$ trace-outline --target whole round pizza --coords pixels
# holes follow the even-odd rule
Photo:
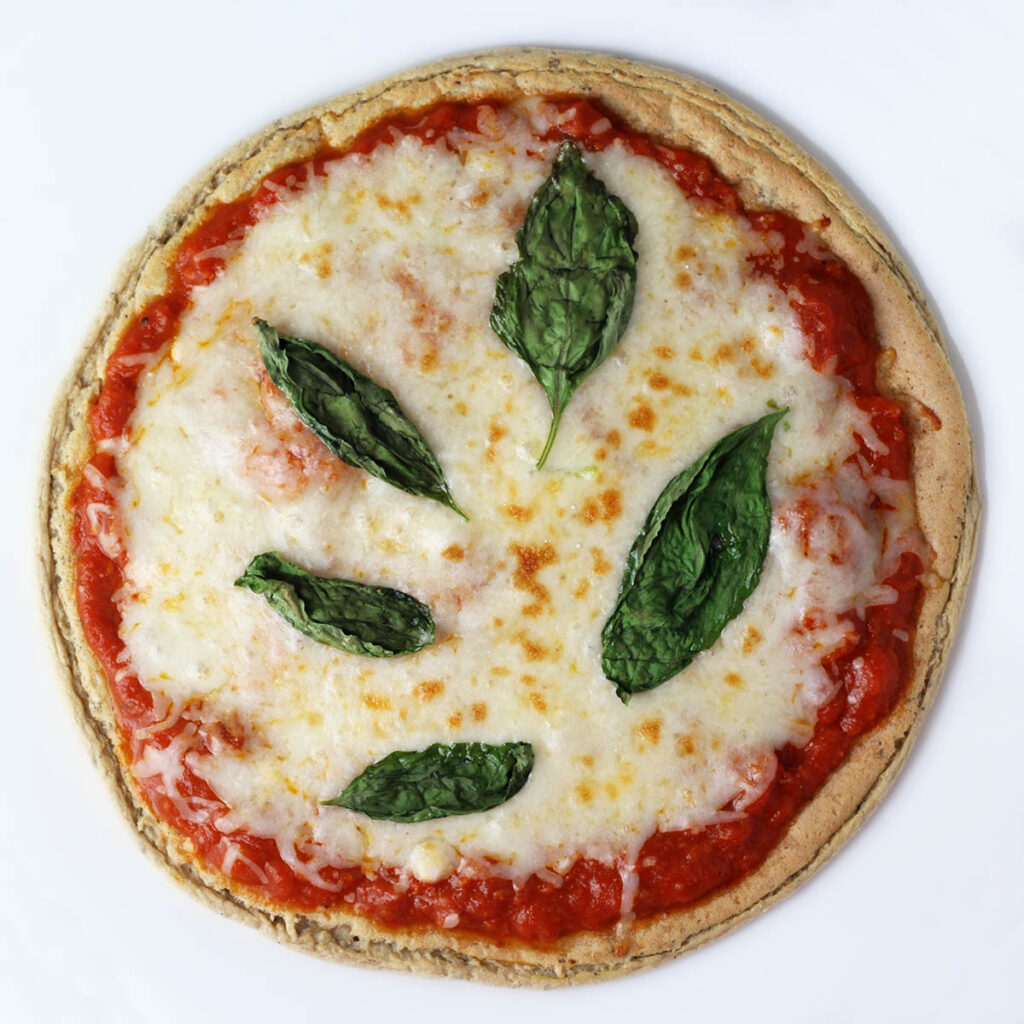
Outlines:
[[[932,318],[894,249],[828,174],[770,125],[714,89],[666,70],[580,53],[516,49],[432,64],[285,119],[226,153],[185,190],[129,259],[56,409],[45,498],[47,580],[57,640],[80,719],[125,810],[150,850],[200,897],[294,945],[338,959],[515,984],[570,984],[649,966],[720,935],[791,891],[834,852],[873,807],[902,763],[943,670],[970,567],[978,508],[966,414]]]

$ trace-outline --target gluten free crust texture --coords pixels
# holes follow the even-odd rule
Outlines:
[[[232,148],[184,189],[148,236],[126,258],[110,298],[58,402],[52,422],[42,505],[44,537],[40,557],[57,653],[91,750],[150,854],[193,894],[224,914],[246,921],[281,941],[331,959],[511,985],[547,986],[587,982],[648,967],[689,951],[736,927],[785,896],[829,859],[875,807],[901,767],[936,691],[963,602],[974,546],[979,507],[971,443],[961,397],[933,319],[908,271],[880,231],[821,166],[770,125],[717,90],[671,71],[613,58],[563,51],[520,49],[487,52],[435,63],[291,116]],[[306,158],[325,144],[340,148],[383,118],[443,102],[539,95],[579,95],[595,99],[639,131],[705,155],[738,190],[745,207],[780,209],[807,223],[829,221],[819,232],[826,245],[859,276],[873,300],[882,352],[879,362],[879,388],[903,402],[913,442],[913,473],[922,531],[934,552],[933,584],[927,589],[915,646],[915,668],[904,698],[885,724],[859,738],[848,758],[794,821],[787,835],[756,872],[697,906],[634,923],[624,956],[618,934],[578,933],[542,949],[492,943],[433,928],[399,935],[349,914],[315,915],[266,911],[226,888],[224,880],[192,864],[178,836],[153,817],[117,756],[117,730],[105,679],[87,644],[76,612],[69,500],[89,451],[88,412],[100,389],[104,365],[122,330],[142,305],[163,291],[171,262],[183,238],[201,222],[212,205],[245,196],[271,169]]]

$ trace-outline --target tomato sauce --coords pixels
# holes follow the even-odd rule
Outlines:
[[[240,831],[224,834],[214,825],[225,805],[205,781],[187,767],[183,753],[168,770],[175,774],[170,794],[163,773],[144,774],[139,762],[175,744],[202,754],[223,743],[244,748],[244,729],[204,721],[198,705],[161,728],[162,712],[125,662],[118,602],[125,556],[114,539],[96,528],[98,517],[116,521],[114,501],[103,481],[117,478],[116,460],[102,443],[122,436],[134,409],[137,383],[149,355],[173,339],[195,289],[211,282],[225,265],[216,248],[239,240],[286,193],[325,173],[325,163],[344,154],[326,148],[310,160],[271,173],[250,196],[217,207],[182,242],[164,293],[150,302],[127,324],[107,365],[102,391],[90,415],[95,454],[73,497],[78,609],[88,640],[105,673],[117,711],[123,755],[136,767],[136,784],[153,812],[187,839],[197,860],[271,903],[298,910],[346,908],[386,926],[445,925],[456,914],[460,931],[543,945],[569,933],[612,926],[620,919],[624,884],[620,866],[580,857],[563,878],[533,876],[521,885],[479,869],[430,884],[400,877],[396,869],[325,866],[305,878],[284,861],[275,842]],[[884,583],[896,593],[896,601],[849,615],[849,641],[823,665],[839,686],[836,696],[819,713],[813,736],[804,747],[787,746],[776,752],[779,767],[772,782],[742,818],[693,830],[656,832],[644,844],[637,860],[633,912],[640,917],[696,903],[759,867],[791,822],[848,754],[856,738],[880,723],[898,703],[909,675],[913,637],[922,598],[922,561],[908,552]],[[804,224],[778,211],[745,212],[737,194],[705,158],[632,132],[588,100],[566,98],[551,101],[562,117],[545,139],[571,139],[596,152],[616,142],[663,165],[687,197],[745,217],[765,241],[764,252],[751,260],[754,272],[772,278],[787,295],[807,339],[807,357],[818,370],[844,376],[882,445],[860,442],[860,455],[871,472],[907,480],[911,453],[900,405],[878,394],[876,380],[877,341],[870,298],[856,275],[809,236]],[[453,128],[479,132],[494,115],[494,104],[445,104],[390,120],[365,132],[345,150],[364,154],[410,134],[436,145]],[[317,851],[298,849],[298,859],[311,864]]]

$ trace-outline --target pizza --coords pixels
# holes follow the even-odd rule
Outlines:
[[[200,898],[288,943],[331,958],[504,983],[542,985],[593,980],[652,965],[724,933],[784,896],[829,858],[872,809],[904,760],[943,670],[970,566],[978,505],[967,419],[933,320],[893,247],[822,168],[758,117],[710,87],[661,69],[576,52],[496,51],[429,66],[289,117],[229,151],[186,190],[132,255],[56,409],[45,492],[46,575],[57,644],[78,715],[119,800],[147,847]]]

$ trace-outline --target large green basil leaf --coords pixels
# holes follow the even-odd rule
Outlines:
[[[235,583],[265,597],[273,609],[295,628],[315,640],[354,654],[382,657],[391,657],[415,652],[435,642],[435,625],[431,611],[427,606],[404,592],[346,580],[315,576],[272,551],[254,557],[246,571]]]
[[[696,654],[712,645],[758,584],[767,550],[771,523],[771,509],[766,488],[767,459],[775,426],[789,409],[783,409],[742,427],[719,441],[669,483],[653,506],[629,554],[615,607],[602,632],[602,669],[624,703],[633,694],[656,687],[689,665]]]
[[[520,259],[498,278],[490,324],[500,339],[526,362],[547,393],[553,416],[546,443],[537,464],[540,469],[548,457],[565,407],[584,378],[606,359],[626,328],[634,301],[637,256],[631,245],[638,231],[635,219],[624,203],[589,173],[576,146],[566,143],[561,147],[549,178],[533,197],[525,219],[516,236]]]
[[[467,518],[452,498],[437,459],[425,439],[401,410],[393,394],[317,343],[283,335],[266,322],[257,318],[254,322],[262,337],[262,359],[274,384],[283,392],[305,424],[344,462],[361,469],[409,493],[435,499]]]
[[[474,743],[435,744],[421,751],[396,751],[370,766],[335,798],[325,803],[350,809],[374,818],[402,822],[414,822],[487,810],[508,801],[525,785],[533,766],[534,756],[532,746],[525,742],[513,742],[497,745]]]

